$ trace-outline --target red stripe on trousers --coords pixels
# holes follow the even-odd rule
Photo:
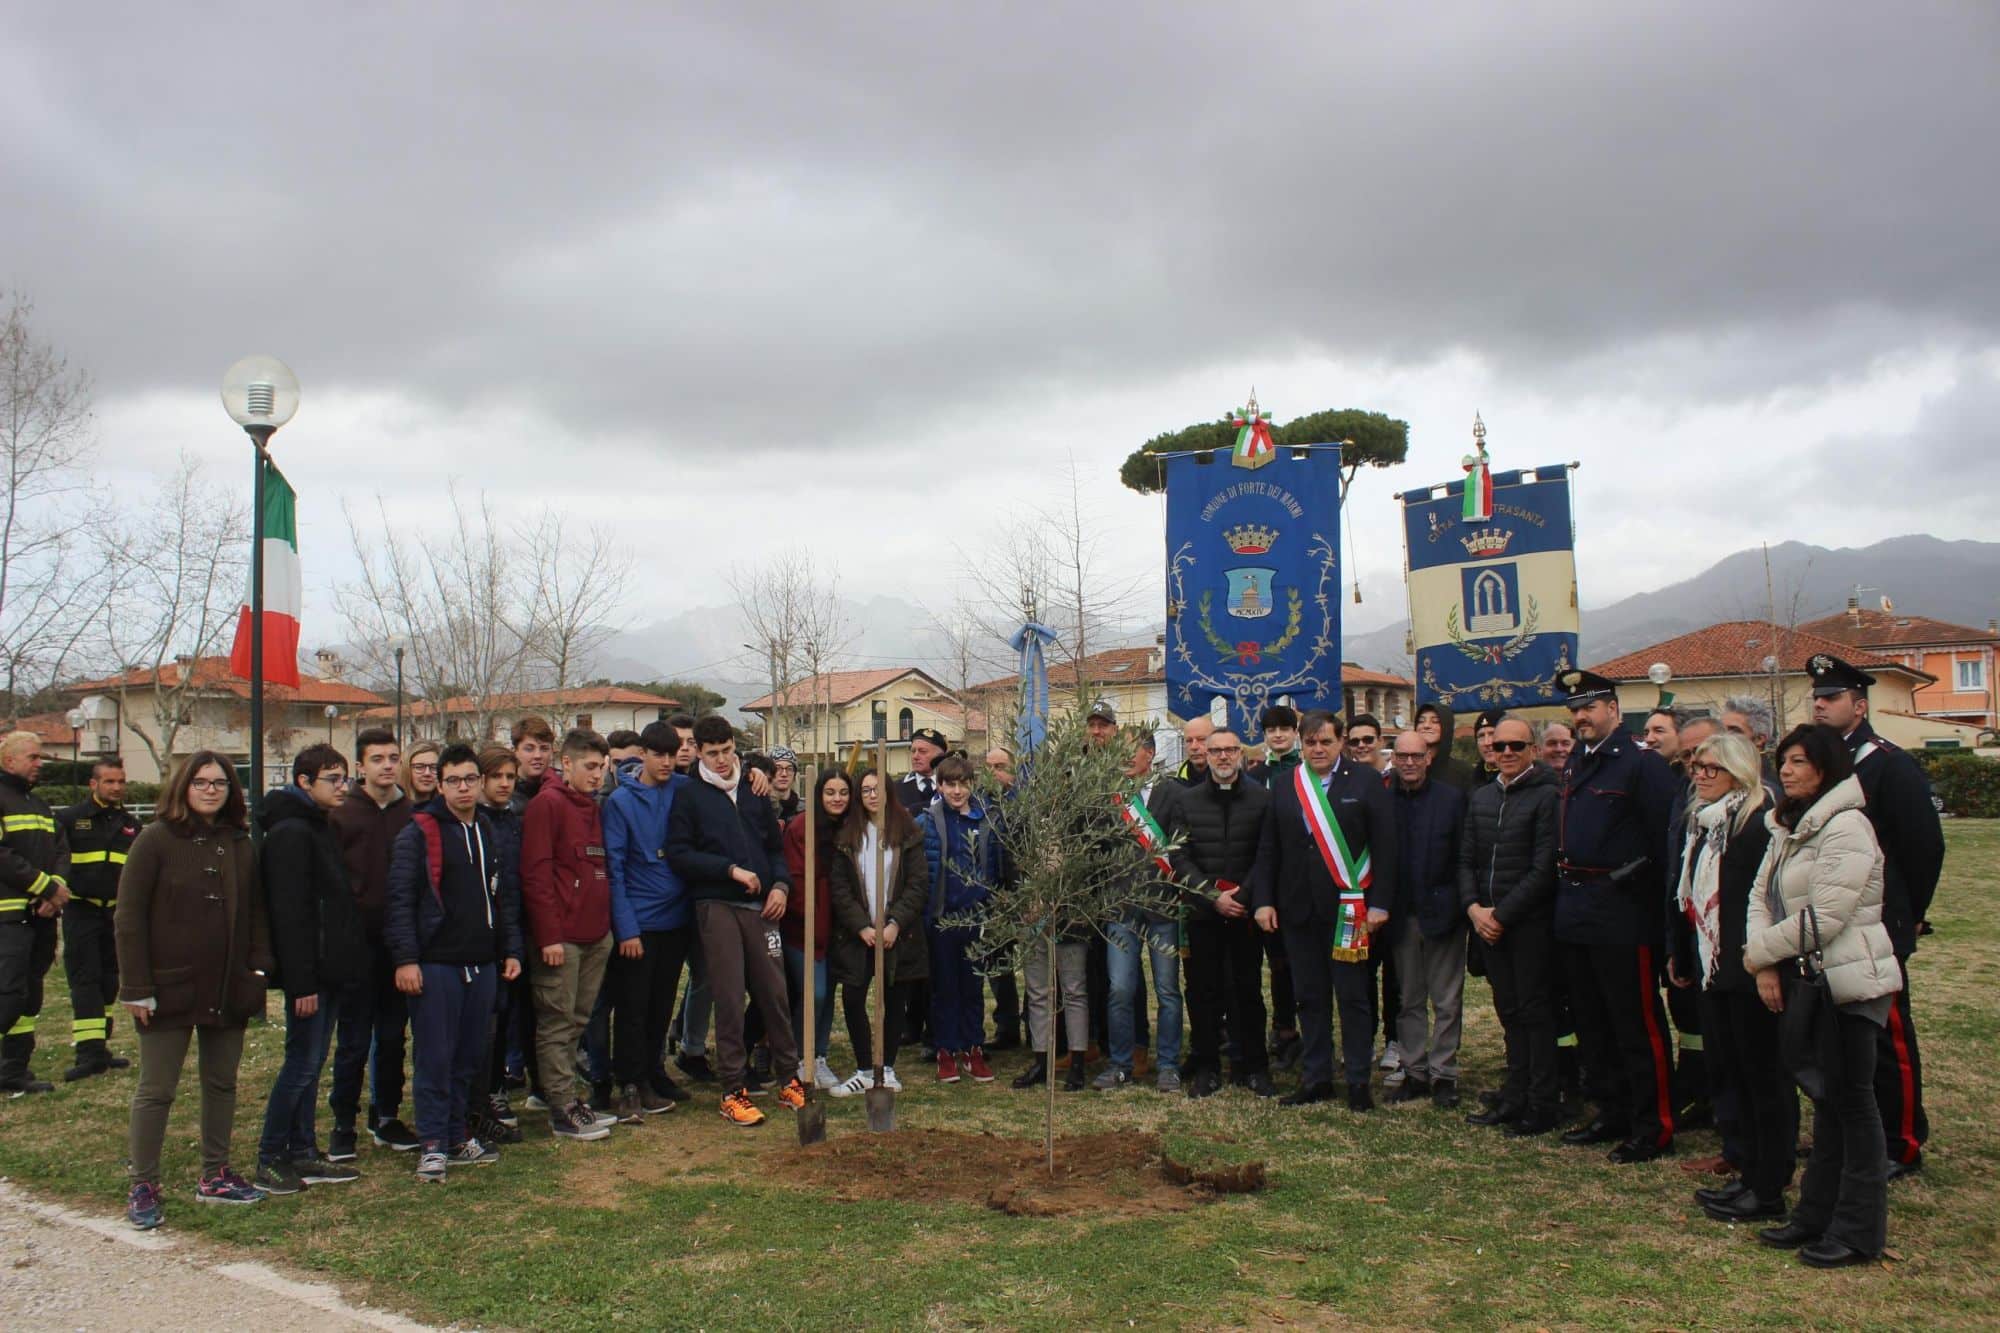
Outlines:
[[[1675,1129],[1671,1103],[1671,1072],[1661,1031],[1656,1021],[1655,1006],[1658,1000],[1650,948],[1642,945],[1639,950],[1639,978],[1642,1013],[1653,1055],[1658,1113],[1661,1126],[1657,1146],[1665,1148],[1672,1140]]]
[[[1903,1147],[1899,1159],[1906,1163],[1915,1161],[1919,1151],[1914,1135],[1915,1092],[1914,1073],[1910,1060],[1901,1011],[1902,995],[1892,997],[1888,1026],[1896,1059],[1901,1099],[1901,1122],[1899,1128],[1899,1138]]]

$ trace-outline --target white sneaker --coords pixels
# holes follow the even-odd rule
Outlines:
[[[811,1081],[821,1090],[831,1090],[840,1081],[824,1056],[816,1057],[814,1075]]]
[[[1379,1061],[1379,1067],[1384,1070],[1392,1070],[1399,1069],[1402,1064],[1402,1057],[1398,1043],[1390,1042],[1385,1045]]]
[[[893,1066],[883,1066],[883,1080],[884,1086],[892,1090],[899,1091],[903,1090],[894,1070]]]
[[[873,1085],[872,1073],[867,1070],[857,1070],[853,1075],[828,1089],[831,1096],[838,1098],[845,1098],[860,1094]]]

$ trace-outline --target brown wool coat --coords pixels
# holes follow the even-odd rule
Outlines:
[[[121,1002],[158,1001],[150,1028],[239,1027],[264,1013],[266,978],[274,968],[255,852],[248,832],[230,827],[180,828],[157,821],[143,831],[133,845],[121,879],[115,919]]]

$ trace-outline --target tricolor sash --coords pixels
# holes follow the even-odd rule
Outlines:
[[[1369,936],[1363,924],[1366,914],[1365,890],[1373,883],[1370,855],[1366,849],[1356,858],[1335,816],[1328,791],[1303,763],[1294,770],[1294,784],[1306,826],[1339,892],[1332,956],[1343,961],[1361,961],[1368,957]]]
[[[1166,878],[1173,878],[1172,864],[1161,850],[1168,841],[1164,831],[1155,818],[1142,802],[1133,797],[1120,794],[1120,812],[1137,840],[1152,856],[1153,863]]]

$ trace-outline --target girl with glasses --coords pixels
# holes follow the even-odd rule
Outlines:
[[[127,1136],[131,1168],[127,1218],[139,1230],[160,1226],[164,1213],[160,1190],[160,1159],[169,1116],[190,1044],[198,1045],[202,1172],[195,1196],[202,1203],[254,1204],[266,1196],[229,1166],[238,1074],[248,1020],[264,1014],[266,977],[274,970],[256,858],[249,834],[245,795],[228,760],[202,749],[177,768],[160,800],[158,818],[135,840],[121,881],[115,923],[121,983],[119,998],[135,1021],[140,1059]]]

